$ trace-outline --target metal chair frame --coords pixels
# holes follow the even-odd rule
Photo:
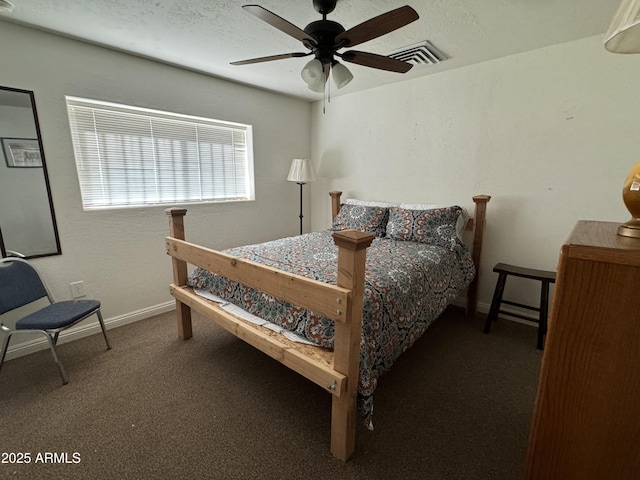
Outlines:
[[[64,384],[68,384],[68,378],[64,367],[57,354],[56,347],[60,332],[75,325],[96,313],[107,346],[107,350],[111,349],[102,315],[100,309],[100,303],[98,306],[85,314],[84,316],[57,328],[45,329],[12,329],[8,327],[0,320],[0,329],[4,334],[5,337],[0,352],[0,372],[5,359],[11,337],[17,334],[41,334],[45,336],[47,340],[55,362],[57,366]],[[27,264],[36,274],[46,294],[39,298],[47,297],[49,304],[62,303],[60,302],[55,302],[46,283],[36,268],[30,263],[23,259],[15,257],[0,259],[0,269],[3,263],[21,262]],[[25,303],[3,313],[5,313],[30,303]]]

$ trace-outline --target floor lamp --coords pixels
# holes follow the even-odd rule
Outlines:
[[[299,216],[300,222],[300,234],[303,234],[303,192],[302,188],[305,183],[316,181],[316,176],[313,165],[309,159],[293,159],[287,179],[289,181],[298,183],[300,186],[300,212]]]

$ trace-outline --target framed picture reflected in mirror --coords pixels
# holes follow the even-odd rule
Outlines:
[[[37,139],[1,138],[2,148],[7,166],[14,168],[42,168],[42,161],[40,147]]]

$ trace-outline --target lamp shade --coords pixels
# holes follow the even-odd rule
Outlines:
[[[640,0],[623,0],[615,15],[605,36],[605,40],[604,45],[607,50],[614,53],[640,53]]]
[[[301,183],[314,182],[316,179],[315,169],[314,171],[313,165],[309,159],[294,159],[292,162],[289,173],[287,179],[289,181]]]
[[[353,76],[346,66],[345,66],[340,63],[336,62],[332,67],[332,72],[333,80],[337,88],[339,89],[347,85],[353,78]]]
[[[8,0],[0,0],[0,13],[11,13],[13,10],[14,6],[12,2]]]
[[[317,59],[313,59],[307,63],[301,72],[301,76],[304,81],[310,86],[314,84],[324,77],[323,66],[321,61]]]
[[[319,93],[323,93],[325,88],[326,80],[323,76],[313,83],[309,84],[308,85],[308,89],[315,92]]]

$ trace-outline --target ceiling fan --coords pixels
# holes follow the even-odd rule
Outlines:
[[[333,78],[337,88],[342,88],[354,78],[347,68],[334,58],[338,57],[345,61],[373,68],[401,73],[405,73],[411,69],[412,64],[382,55],[354,50],[339,52],[342,48],[355,46],[394,31],[418,19],[418,13],[409,6],[403,6],[372,18],[348,30],[338,23],[327,19],[327,15],[335,9],[337,0],[313,0],[314,9],[322,15],[322,19],[310,23],[303,30],[281,17],[258,5],[244,5],[242,8],[270,25],[300,41],[310,51],[288,53],[232,62],[231,65],[244,65],[283,59],[303,57],[313,55],[314,59],[307,63],[301,73],[303,79],[312,91],[323,92],[330,71],[333,71]]]

